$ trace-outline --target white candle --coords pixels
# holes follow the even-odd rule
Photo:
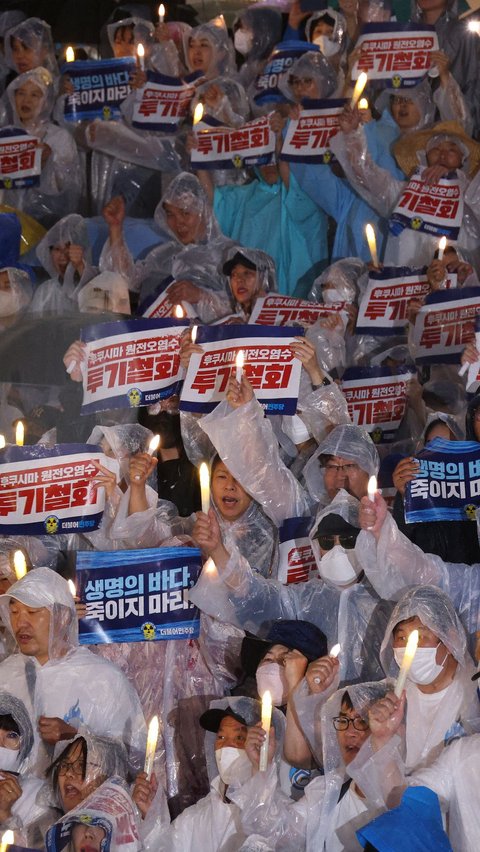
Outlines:
[[[368,497],[370,501],[374,502],[375,494],[377,490],[377,480],[376,476],[372,475],[369,479],[367,487],[367,491]]]
[[[142,43],[138,43],[137,48],[137,55],[139,63],[140,70],[144,71],[145,69],[145,51],[144,47]]]
[[[446,247],[447,241],[447,240],[446,236],[442,236],[439,241],[438,256],[438,260],[443,260],[444,252]]]
[[[367,110],[369,107],[368,100],[365,98],[361,98],[358,105],[358,108],[362,110]]]
[[[157,450],[160,444],[160,435],[156,434],[158,435],[154,435],[149,444],[148,451],[149,456],[153,456]]]
[[[194,112],[193,120],[193,124],[194,126],[199,123],[202,119],[204,111],[204,107],[202,103],[200,101],[196,106]]]
[[[7,830],[2,836],[0,847],[0,852],[7,852],[8,846],[14,844],[14,832],[11,830]]]
[[[24,444],[24,426],[23,421],[19,420],[16,427],[16,436],[15,440],[17,446],[23,446]]]
[[[335,658],[337,658],[340,652],[341,648],[340,644],[338,643],[334,645],[330,651],[329,656]]]
[[[399,698],[401,697],[405,684],[405,682],[418,646],[419,635],[418,630],[413,630],[410,634],[407,643],[405,653],[393,693]]]
[[[203,569],[208,576],[213,577],[218,574],[216,564],[210,556],[204,564]]]
[[[158,12],[159,18],[159,23],[162,24],[164,23],[165,13],[165,7],[163,3],[162,2],[159,6]]]
[[[17,581],[25,576],[27,572],[27,567],[24,553],[20,550],[16,550],[14,553],[14,569]]]
[[[352,109],[356,106],[366,85],[367,81],[367,75],[365,72],[361,72],[359,76],[355,85],[350,105]]]
[[[267,770],[268,760],[269,736],[272,712],[272,700],[270,691],[267,690],[262,697],[261,714],[261,722],[262,728],[265,732],[266,736],[260,750],[259,769],[261,771]]]
[[[205,462],[201,462],[199,473],[200,477],[201,498],[202,512],[207,515],[210,507],[210,474],[208,466]]]
[[[153,770],[154,757],[156,750],[159,731],[159,722],[158,717],[156,714],[151,720],[148,729],[146,752],[144,770],[148,777],[150,776]]]
[[[365,230],[368,244],[374,267],[378,268],[379,264],[377,250],[375,232],[373,227],[370,223],[366,225]]]
[[[71,62],[75,60],[75,55],[74,50],[72,46],[68,46],[66,50],[65,56],[66,60],[67,63]]]
[[[75,584],[70,578],[67,582],[70,592],[71,593],[73,598],[75,598],[77,594]]]
[[[469,21],[468,25],[468,29],[472,32],[477,33],[475,34],[480,34],[480,22],[478,21]]]
[[[184,317],[184,310],[182,306],[180,305],[176,305],[175,308],[174,312],[177,319],[183,319]]]
[[[236,382],[241,383],[244,364],[244,354],[243,350],[238,350],[235,361],[236,369]]]
[[[196,341],[198,326],[196,324],[192,326],[191,333],[191,342],[193,343],[197,342]]]
[[[1,449],[5,448],[6,444],[5,436],[2,434],[0,434],[0,449]]]

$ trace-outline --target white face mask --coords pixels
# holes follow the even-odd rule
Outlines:
[[[442,671],[448,655],[448,652],[440,665],[435,662],[438,645],[434,648],[418,648],[413,659],[411,667],[408,674],[408,679],[417,684],[430,684],[437,678]],[[406,648],[394,648],[394,657],[397,664],[400,668],[403,661]]]
[[[302,419],[296,414],[292,416],[282,416],[282,430],[290,439],[296,446],[310,439],[310,434]]]
[[[331,304],[344,301],[340,292],[333,288],[327,288],[322,291],[322,297],[324,304]]]
[[[251,51],[253,42],[253,35],[247,30],[240,28],[235,32],[234,37],[234,45],[237,52],[244,56],[245,56]]]
[[[16,314],[20,308],[20,301],[17,293],[12,290],[8,291],[0,291],[0,317],[7,317]]]
[[[271,692],[273,706],[280,707],[286,703],[288,695],[288,687],[286,682],[284,668],[275,662],[269,662],[259,665],[256,674],[256,681],[258,694],[262,696],[267,690]]]
[[[326,57],[330,57],[336,54],[340,49],[340,45],[337,41],[332,41],[328,36],[324,35],[319,35],[314,38],[313,43],[319,46],[321,53]]]
[[[0,747],[0,774],[1,770],[8,771],[18,771],[17,769],[19,761],[19,750],[8,749],[4,747]]]
[[[227,785],[234,783],[241,784],[248,780],[252,774],[252,766],[244,749],[226,746],[215,751],[215,757],[218,770],[222,781]]]
[[[321,558],[318,568],[320,576],[325,580],[338,586],[346,586],[356,581],[359,573],[357,561],[353,549],[347,552],[341,545],[335,545],[331,550],[324,554]]]

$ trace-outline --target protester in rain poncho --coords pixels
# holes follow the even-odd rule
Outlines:
[[[107,35],[114,58],[137,57],[137,44],[142,43],[147,53],[153,40],[154,30],[153,24],[149,21],[140,17],[135,16],[121,19],[107,25]]]
[[[13,127],[18,128],[37,138],[42,151],[40,181],[38,187],[2,189],[0,196],[2,202],[19,209],[32,216],[46,226],[53,224],[66,209],[75,209],[80,197],[82,180],[77,149],[74,141],[68,131],[53,124],[49,119],[53,105],[54,93],[54,85],[52,76],[46,68],[38,67],[21,74],[9,84],[6,93],[11,113],[10,122],[11,127],[4,127],[2,132],[11,131]]]
[[[462,219],[457,239],[459,246],[472,251],[477,248],[480,228],[479,187],[480,181],[477,170],[480,159],[480,146],[467,136],[461,127],[454,122],[446,122],[429,129],[410,134],[396,143],[395,153],[404,171],[412,177],[416,168],[420,178],[425,176],[435,185],[444,176],[456,177],[460,185]],[[368,154],[365,135],[358,123],[358,113],[348,112],[341,115],[341,131],[331,141],[332,150],[339,159],[352,186],[380,215],[387,219],[397,207],[408,184],[395,178],[386,170],[376,165]],[[390,232],[385,249],[385,264],[395,266],[404,265],[419,267],[429,263],[438,244],[438,234],[417,230],[422,221],[420,217],[414,217],[405,224],[389,219]]]
[[[34,841],[36,832],[35,825],[48,808],[40,801],[39,794],[45,782],[31,774],[34,739],[33,727],[26,708],[22,701],[6,691],[0,691],[0,822],[3,830],[12,829],[21,832],[25,840]]]
[[[35,314],[52,313],[62,314],[69,313],[76,313],[78,309],[76,298],[79,290],[96,274],[96,270],[91,264],[86,221],[79,214],[69,214],[53,225],[37,246],[36,251],[38,259],[51,278],[37,287],[29,309]]]
[[[38,18],[33,17],[22,21],[9,29],[5,34],[4,47],[5,59],[8,66],[18,74],[22,74],[40,66],[47,69],[53,74],[57,73],[54,45],[49,24]]]
[[[101,268],[113,268],[127,279],[131,289],[141,290],[141,301],[171,274],[177,279],[176,289],[171,289],[171,298],[178,302],[186,301],[192,303],[202,319],[208,322],[208,315],[221,316],[228,312],[228,302],[225,284],[221,272],[222,259],[232,242],[221,235],[206,196],[197,178],[187,173],[181,173],[171,183],[155,210],[155,222],[159,230],[168,234],[170,240],[153,249],[144,260],[134,264],[125,244],[121,243],[121,250],[115,259],[110,241],[104,247],[100,261]],[[187,268],[191,268],[193,276],[199,276],[205,286],[200,287],[189,278]],[[177,273],[175,264],[180,264],[181,273]]]
[[[203,571],[189,598],[203,610],[210,615],[261,635],[267,624],[274,620],[302,618],[319,627],[326,634],[330,648],[339,641],[345,652],[341,658],[341,678],[344,682],[382,676],[376,650],[379,646],[391,607],[378,599],[369,584],[362,581],[358,564],[358,548],[352,546],[358,534],[358,502],[341,490],[328,508],[320,511],[310,534],[314,554],[321,579],[313,579],[303,583],[284,586],[277,581],[263,579],[241,555],[230,537],[225,537],[223,544],[218,526],[212,517],[200,516],[194,529],[194,538],[207,555],[211,556],[217,567],[216,573]],[[332,548],[336,535],[349,537],[348,550],[339,543]],[[314,539],[320,535],[319,543]]]
[[[100,660],[87,649],[78,647],[78,627],[74,602],[66,581],[50,569],[41,567],[30,572],[0,597],[0,612],[2,620],[17,642],[19,653],[13,654],[0,664],[0,678],[14,695],[24,701],[35,729],[39,725],[40,737],[46,747],[62,738],[70,738],[83,728],[93,733],[121,738],[129,748],[132,763],[139,759],[145,744],[145,723],[137,694],[120,672],[108,663]],[[45,764],[45,759],[40,745],[38,768]]]
[[[199,848],[218,852],[225,848],[239,849],[245,837],[241,821],[242,814],[234,801],[237,789],[252,785],[252,776],[256,771],[255,763],[258,758],[258,751],[248,745],[247,726],[254,726],[260,721],[260,703],[250,698],[236,697],[212,701],[209,710],[200,717],[199,721],[206,731],[205,746],[210,785],[210,793],[185,811],[170,823],[161,789],[158,791],[148,811],[148,792],[146,802],[143,794],[140,800],[138,787],[133,793],[133,797],[147,813],[140,832],[147,852],[187,852]],[[276,762],[280,756],[284,730],[283,716],[274,709],[271,722],[275,733]]]
[[[21,269],[9,267],[11,268],[0,268],[0,329],[4,329],[17,322],[20,316],[27,308],[32,298],[32,283],[27,273]]]
[[[223,24],[219,25],[215,22],[208,22],[193,28],[190,32],[185,34],[184,41],[184,50],[188,71],[201,71],[208,79],[212,79],[220,75],[225,76],[231,76],[235,73],[234,54],[232,45],[226,28]]]
[[[254,249],[233,247],[227,254],[227,259],[223,267],[223,273],[228,276],[232,300],[234,309],[243,322],[248,322],[257,298],[276,290],[275,271],[275,266],[272,258],[267,253]]]
[[[323,55],[329,62],[336,73],[337,83],[334,97],[341,97],[345,81],[343,66],[347,45],[347,24],[343,12],[328,7],[311,15],[305,26],[305,34],[308,41],[318,46]]]
[[[253,84],[257,76],[262,70],[274,46],[281,40],[282,26],[282,20],[280,11],[272,8],[266,8],[260,5],[255,5],[240,12],[233,25],[235,50],[245,59],[240,68],[239,77],[242,84],[247,90]]]

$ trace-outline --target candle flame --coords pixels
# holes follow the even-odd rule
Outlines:
[[[217,573],[217,569],[215,563],[211,557],[210,556],[204,564],[203,569],[207,574],[208,574],[212,576],[213,575]]]
[[[351,106],[353,109],[356,105],[366,85],[368,78],[366,72],[361,72],[359,76],[355,85],[351,101]]]
[[[468,29],[472,32],[477,33],[475,34],[480,34],[480,22],[472,20],[473,21],[469,21],[468,25]]]
[[[11,830],[7,830],[2,836],[0,847],[0,852],[6,852],[8,846],[14,844],[14,832]]]
[[[158,434],[154,435],[149,444],[148,453],[153,456],[160,444],[160,436],[161,435]]]
[[[25,432],[23,423],[20,419],[17,423],[16,430],[16,445],[19,446],[23,446],[24,444],[24,432]]]
[[[379,265],[378,260],[375,231],[373,227],[369,222],[365,227],[366,236],[373,264],[376,268]]]
[[[447,243],[447,239],[445,235],[440,238],[439,242],[438,259],[442,261],[444,253]]]
[[[183,308],[180,304],[175,306],[175,311],[174,311],[176,319],[183,319],[185,314]]]
[[[75,598],[77,593],[76,591],[75,582],[74,584],[73,580],[69,579],[67,582],[68,586],[73,598]]]
[[[375,475],[373,475],[368,479],[367,491],[369,499],[373,502],[375,494],[377,490],[377,479]]]
[[[243,370],[245,357],[244,359],[244,352],[243,350],[239,350],[236,356],[235,363],[237,370]]]
[[[25,576],[27,572],[27,568],[26,561],[24,553],[20,550],[16,550],[14,553],[14,559],[13,557],[14,565],[14,569],[17,581],[21,579]]]
[[[368,100],[365,98],[361,98],[358,105],[358,108],[362,110],[367,110],[369,107]]]
[[[140,59],[144,58],[145,54],[145,50],[143,45],[142,43],[138,43],[137,48],[137,55],[139,58]]]
[[[152,717],[148,728],[147,743],[147,749],[150,745],[151,747],[156,746],[158,740],[159,728],[159,720],[157,715]]]
[[[413,630],[410,634],[407,641],[404,659],[412,660],[416,652],[418,644],[419,638],[419,630]]]
[[[0,434],[0,449],[1,449],[5,448],[6,444],[5,436],[2,434]]]
[[[210,474],[208,466],[205,462],[201,462],[199,472],[201,495],[202,513],[208,514],[210,503]]]
[[[68,46],[66,50],[65,56],[66,60],[67,63],[71,62],[75,60],[75,54],[74,50],[72,46]]]
[[[334,658],[338,657],[339,654],[341,649],[341,645],[338,643],[334,645],[330,651],[329,657],[334,657]]]
[[[159,4],[158,12],[160,24],[164,22],[165,12],[165,7],[163,3]]]
[[[196,324],[192,326],[191,333],[191,339],[192,343],[195,343],[196,341],[198,327]]]
[[[202,119],[204,112],[204,107],[203,105],[200,101],[196,106],[194,111],[193,124],[194,126],[199,123]]]

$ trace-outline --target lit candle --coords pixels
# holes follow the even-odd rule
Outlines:
[[[366,110],[369,108],[368,101],[366,98],[361,98],[359,102],[358,107],[361,110]]]
[[[395,695],[399,698],[401,697],[405,684],[405,682],[418,646],[419,635],[418,630],[413,630],[410,634],[407,643],[404,656],[394,690]]]
[[[204,111],[204,107],[202,103],[200,101],[196,106],[194,112],[193,120],[193,124],[194,126],[199,123],[202,119]]]
[[[238,350],[235,361],[236,369],[236,382],[241,383],[244,364],[244,354],[243,350]]]
[[[153,768],[154,758],[156,750],[159,731],[159,722],[158,717],[156,714],[151,720],[148,729],[146,752],[144,770],[148,777],[152,774]]]
[[[212,558],[210,556],[204,564],[203,569],[205,573],[212,577],[218,574],[217,570],[216,565]]]
[[[6,444],[5,437],[3,434],[0,434],[0,449],[1,449],[5,448]]]
[[[66,60],[67,63],[71,62],[75,60],[75,54],[74,50],[72,46],[68,46],[66,50],[65,56]]]
[[[355,85],[350,105],[352,109],[355,108],[362,94],[367,82],[367,75],[365,72],[361,72],[359,76]]]
[[[16,445],[19,446],[23,446],[24,444],[24,426],[23,421],[19,420],[16,427]]]
[[[378,268],[379,264],[377,250],[375,232],[373,227],[370,223],[366,225],[365,230],[368,244],[374,267]]]
[[[338,643],[334,645],[330,651],[329,656],[335,658],[337,658],[339,654],[341,649],[341,645]]]
[[[199,473],[200,478],[201,498],[202,512],[207,515],[210,507],[210,474],[208,466],[205,462],[201,462]]]
[[[75,584],[70,578],[67,582],[70,592],[71,593],[73,598],[76,598],[77,594]]]
[[[270,691],[267,690],[262,697],[261,712],[261,722],[262,728],[265,732],[266,736],[260,750],[259,770],[264,772],[267,768],[268,760],[269,736],[272,712],[272,700]]]
[[[17,581],[25,576],[27,572],[27,568],[26,561],[24,553],[20,550],[16,550],[14,553],[14,569]]]
[[[442,236],[439,241],[438,256],[438,260],[443,260],[444,252],[446,247],[447,241],[447,240],[446,236]]]
[[[7,830],[2,836],[0,847],[0,852],[7,852],[8,846],[14,844],[14,832],[11,830]]]
[[[468,25],[468,29],[472,32],[477,33],[475,34],[480,34],[480,22],[478,21],[469,21]]]
[[[371,502],[375,502],[375,496],[377,489],[377,480],[376,476],[372,475],[368,480],[367,491],[368,497]]]
[[[137,54],[140,70],[144,71],[145,69],[145,51],[144,47],[142,43],[138,43],[137,48]]]
[[[174,311],[175,317],[178,319],[183,319],[184,317],[184,310],[182,306],[180,305],[176,305]]]
[[[157,450],[160,444],[160,435],[158,434],[154,435],[149,444],[148,451],[149,456],[153,456]]]
[[[165,7],[163,3],[162,2],[159,6],[158,12],[159,18],[159,23],[162,24],[164,23],[165,13]]]
[[[192,326],[191,333],[191,342],[193,343],[197,342],[196,341],[198,326],[196,324]]]

